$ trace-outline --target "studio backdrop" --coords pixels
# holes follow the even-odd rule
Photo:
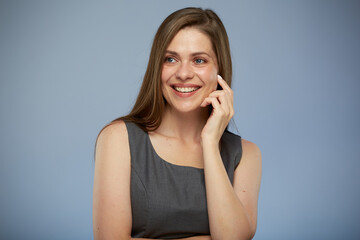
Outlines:
[[[35,239],[39,240],[92,239],[92,196],[95,140],[102,127],[112,120],[129,112],[138,93],[145,71],[155,31],[166,16],[178,9],[191,6],[213,9],[222,19],[229,34],[234,70],[233,86],[235,102],[234,124],[230,129],[244,138],[256,143],[262,151],[263,173],[259,202],[258,227],[255,239],[273,240],[334,239],[360,239],[359,217],[360,185],[360,2],[347,0],[329,1],[316,0],[192,1],[139,0],[131,1],[90,1],[0,0],[0,239]]]

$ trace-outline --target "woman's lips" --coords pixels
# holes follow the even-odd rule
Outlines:
[[[195,94],[201,87],[197,85],[191,84],[175,84],[171,86],[177,96],[184,97],[189,97]]]
[[[175,90],[182,93],[187,93],[195,91],[200,88],[198,87],[174,87]]]

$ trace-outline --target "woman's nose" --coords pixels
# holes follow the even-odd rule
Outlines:
[[[190,63],[186,62],[181,62],[181,63],[178,68],[176,72],[176,77],[181,80],[185,80],[193,78],[194,74],[194,73],[190,65]]]

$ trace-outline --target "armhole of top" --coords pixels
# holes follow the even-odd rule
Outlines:
[[[243,153],[242,155],[243,151],[242,144],[242,139],[239,135],[239,152],[236,157],[235,162],[235,167],[234,169],[235,171],[238,166],[241,160]]]
[[[127,131],[127,135],[129,147],[130,154],[130,158],[132,158],[132,144],[133,146],[132,141],[132,137],[131,139],[132,133],[132,126],[129,126],[132,124],[126,121],[124,121],[125,126]]]

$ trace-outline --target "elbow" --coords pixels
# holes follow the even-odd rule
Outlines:
[[[256,226],[254,227],[250,227],[248,232],[247,232],[245,236],[242,237],[244,238],[238,238],[240,239],[249,240],[253,239],[254,235],[255,237],[256,230]]]
[[[211,233],[211,239],[216,240],[221,240],[225,239],[234,240],[249,240],[253,239],[254,235],[255,235],[256,229],[249,229],[244,231],[244,230],[237,229],[234,231],[225,231],[221,233],[214,233],[216,234]]]
[[[257,226],[257,221],[253,219],[248,219],[246,226],[246,227],[243,232],[244,235],[238,238],[239,239],[250,240],[254,238],[256,232]]]
[[[254,231],[250,231],[250,232],[246,238],[243,239],[248,239],[249,240],[253,239],[254,235],[255,237],[256,230],[252,230]]]
[[[250,225],[249,230],[249,238],[247,239],[252,239],[255,235],[257,227],[257,222],[256,219],[253,225]]]
[[[254,238],[256,232],[257,226],[257,221],[253,222],[249,220],[249,221],[246,222],[249,224],[244,224],[247,226],[240,231],[238,233],[239,234],[237,239],[242,240],[250,240]],[[240,228],[238,229],[240,230]]]
[[[252,227],[251,225],[248,229],[248,231],[244,232],[242,236],[238,236],[240,237],[237,239],[245,240],[249,240],[253,239],[254,235],[255,237],[256,230],[256,226]]]
[[[238,236],[239,237],[235,239],[242,240],[249,240],[253,239],[254,235],[255,235],[255,231],[249,230],[251,231],[245,232],[244,232]]]
[[[250,231],[240,233],[236,238],[233,239],[242,240],[249,240],[253,239],[254,235],[255,235],[255,231],[250,230]]]
[[[257,227],[257,223],[256,219],[254,220],[253,221],[243,215],[242,214],[243,217],[236,220],[230,221],[218,221],[216,225],[210,226],[211,239],[216,240],[224,240],[222,239],[231,240],[250,240],[254,238],[256,231]]]
[[[214,240],[222,240],[226,239],[233,240],[231,239],[236,240],[249,240],[253,239],[253,236],[255,235],[248,234],[244,235],[246,234],[241,234],[241,236],[232,235],[226,234],[227,235],[219,236],[215,236],[211,235],[211,239]]]

